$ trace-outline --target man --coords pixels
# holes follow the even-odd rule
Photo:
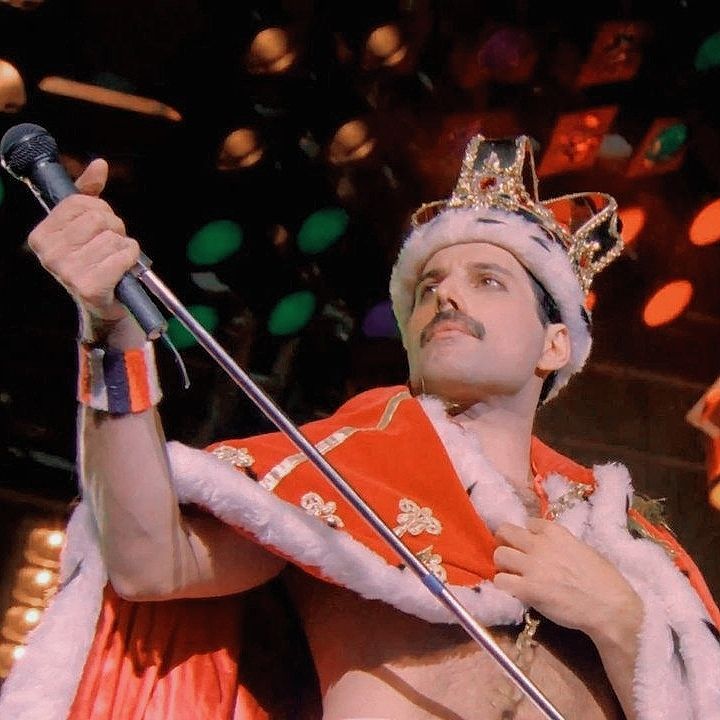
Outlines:
[[[531,436],[537,403],[553,397],[586,360],[592,343],[583,299],[593,275],[621,251],[614,201],[606,195],[580,195],[539,203],[529,140],[488,141],[478,135],[469,143],[457,187],[450,199],[420,208],[394,268],[389,289],[409,360],[409,387],[377,388],[350,400],[333,417],[304,426],[305,434],[428,568],[451,587],[475,618],[492,628],[500,644],[567,718],[720,718],[720,614],[692,561],[669,533],[635,510],[628,472],[615,464],[588,470],[558,455]],[[150,347],[112,296],[114,285],[139,252],[110,208],[95,197],[83,195],[64,200],[31,235],[30,243],[42,262],[77,299],[82,312],[80,454],[85,499],[74,515],[64,559],[63,586],[5,689],[0,710],[15,718],[268,717],[268,709],[245,681],[241,638],[253,625],[241,626],[237,595],[281,575],[303,625],[319,681],[323,718],[538,718],[539,714],[395,556],[293,446],[279,433],[215,443],[206,453],[163,441],[154,405],[159,398]],[[107,168],[96,161],[77,182],[83,192],[97,194],[103,187]],[[49,690],[46,702],[27,697],[40,678]],[[69,622],[75,627],[76,653],[61,641]]]

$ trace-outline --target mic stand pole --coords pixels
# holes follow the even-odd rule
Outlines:
[[[415,573],[430,592],[455,615],[459,623],[473,639],[492,656],[510,678],[549,720],[564,720],[564,718],[537,687],[514,663],[503,651],[486,628],[476,621],[448,588],[426,568],[382,520],[303,435],[293,423],[235,362],[222,347],[197,321],[159,278],[145,266],[140,265],[134,269],[134,274],[187,329],[274,425],[292,441],[327,479],[343,497],[392,548],[400,557],[403,563]]]

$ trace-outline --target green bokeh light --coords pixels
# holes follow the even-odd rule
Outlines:
[[[273,335],[289,335],[298,331],[308,323],[315,311],[316,305],[316,298],[312,292],[306,290],[292,293],[280,299],[271,312],[267,323],[269,332]]]
[[[190,347],[197,343],[195,338],[176,317],[171,317],[168,322],[168,336],[179,350]],[[219,316],[217,311],[214,307],[206,305],[192,305],[187,308],[190,313],[208,332],[212,333],[217,327],[219,323]]]
[[[187,247],[187,258],[196,265],[212,265],[218,263],[232,255],[241,247],[243,240],[243,230],[236,222],[229,220],[217,220],[208,223],[197,231],[191,238]]]
[[[317,254],[325,250],[336,242],[346,231],[349,221],[348,213],[342,208],[329,207],[318,210],[307,217],[302,224],[299,231],[297,240],[299,249],[306,254]]]
[[[694,66],[699,71],[707,70],[720,65],[720,31],[705,39],[699,47],[694,59]]]
[[[657,136],[646,153],[646,157],[654,161],[662,161],[668,159],[684,146],[687,140],[688,131],[686,125],[679,123],[668,127],[661,132]]]
[[[0,179],[0,205],[2,205],[5,196],[5,192],[4,185],[1,177]]]

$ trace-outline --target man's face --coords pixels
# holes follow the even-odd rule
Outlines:
[[[415,292],[415,304],[407,326],[407,347],[412,387],[456,402],[473,403],[492,397],[510,397],[540,390],[544,367],[537,368],[546,351],[550,330],[558,326],[544,327],[538,315],[536,298],[527,271],[510,252],[489,243],[473,242],[446,247],[431,256],[422,271]]]

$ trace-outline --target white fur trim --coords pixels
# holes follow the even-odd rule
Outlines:
[[[548,400],[555,396],[574,373],[582,369],[590,353],[591,337],[588,326],[582,315],[584,296],[567,254],[557,242],[551,240],[539,226],[519,215],[490,208],[448,209],[429,222],[413,230],[405,240],[391,274],[390,291],[393,307],[404,342],[407,346],[406,325],[412,311],[417,280],[423,268],[431,256],[443,248],[458,244],[473,242],[485,242],[501,247],[510,252],[525,266],[552,296],[568,329],[571,342],[571,358],[567,365],[559,371]]]
[[[616,463],[594,468],[598,488],[588,500],[591,507],[587,532],[583,539],[613,563],[643,599],[645,612],[639,638],[639,651],[635,669],[634,692],[639,720],[718,720],[720,716],[720,646],[704,623],[710,621],[704,606],[690,584],[659,545],[648,539],[632,537],[627,530],[626,502],[632,495],[632,485],[626,468]],[[679,658],[676,653],[670,628],[675,631],[678,643]],[[681,670],[681,662],[685,669],[686,677]]]
[[[74,512],[67,529],[67,542],[61,559],[61,587],[44,613],[41,622],[29,636],[25,654],[16,661],[10,674],[3,684],[0,700],[0,717],[15,720],[60,720],[67,717],[74,698],[88,652],[92,643],[102,603],[103,591],[107,578],[100,552],[94,522],[88,508],[82,503]]]

